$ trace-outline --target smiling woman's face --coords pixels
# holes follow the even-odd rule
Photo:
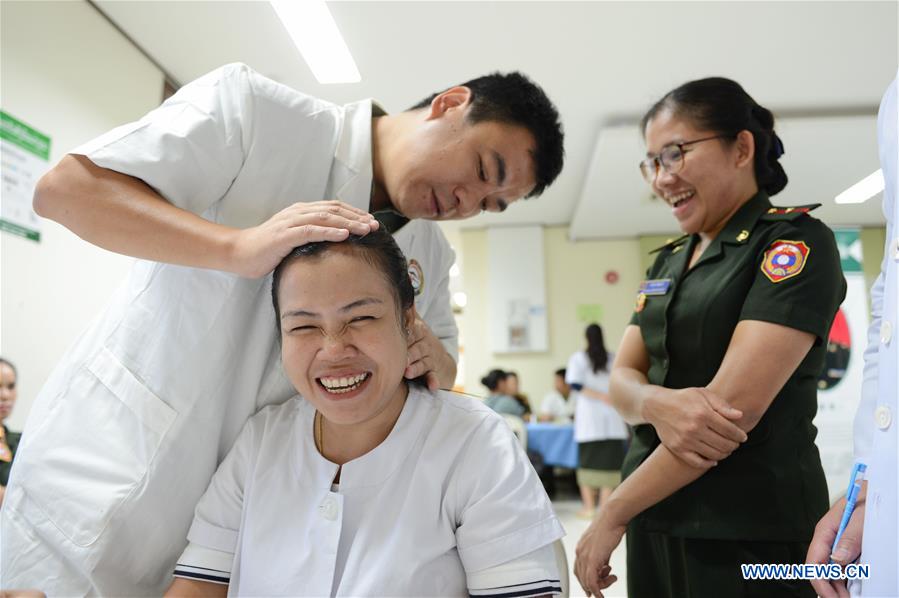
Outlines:
[[[278,290],[283,362],[285,371],[299,393],[317,408],[328,421],[343,425],[359,424],[373,419],[395,400],[401,400],[405,395],[403,376],[407,363],[407,341],[400,319],[395,297],[384,275],[361,256],[354,247],[337,246],[309,259],[297,259],[284,269]]]
[[[744,178],[751,175],[751,155],[747,174],[746,160],[738,155],[736,144],[725,143],[716,138],[685,147],[683,168],[674,175],[661,168],[652,183],[653,192],[670,206],[672,214],[684,233],[705,233],[720,230],[741,200],[748,199],[742,191],[746,184]],[[665,146],[714,136],[720,132],[697,128],[689,121],[666,109],[662,111],[646,124],[645,135],[647,155],[657,155]]]

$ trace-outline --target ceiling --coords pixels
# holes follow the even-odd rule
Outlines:
[[[787,150],[783,160],[791,183],[774,202],[787,205],[823,202],[819,215],[830,224],[875,224],[882,221],[877,198],[859,206],[834,206],[833,196],[878,168],[874,114],[883,92],[897,71],[897,2],[328,2],[363,77],[358,84],[322,85],[316,81],[267,2],[174,2],[97,0],[94,4],[132,39],[177,83],[184,83],[223,64],[240,61],[289,86],[340,104],[374,96],[390,111],[402,110],[430,93],[493,70],[521,70],[540,83],[559,107],[566,133],[566,166],[556,183],[539,199],[516,203],[503,216],[484,214],[459,225],[465,227],[520,224],[571,224],[572,238],[606,238],[672,231],[675,227],[666,207],[650,198],[635,166],[645,153],[635,124],[644,110],[669,89],[694,78],[719,74],[735,79],[781,119],[778,128]]]

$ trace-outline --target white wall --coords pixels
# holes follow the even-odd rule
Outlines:
[[[69,149],[120,124],[136,119],[162,101],[163,74],[86,2],[21,2],[4,0],[0,5],[2,28],[0,76],[3,110],[51,137],[50,164],[55,164]],[[54,222],[44,221],[39,244],[3,232],[0,237],[0,354],[17,364],[19,372],[19,396],[17,406],[7,423],[14,429],[21,430],[32,401],[61,355],[103,306],[128,269],[131,260],[91,246]]]
[[[528,394],[533,407],[537,407],[544,394],[552,388],[553,371],[565,366],[570,355],[586,346],[584,333],[587,323],[577,320],[578,305],[599,304],[603,310],[599,322],[604,330],[607,349],[615,351],[632,313],[636,291],[643,277],[638,240],[584,241],[574,243],[568,240],[568,227],[545,227],[544,232],[544,254],[549,344],[548,351],[520,354],[491,352],[487,335],[489,329],[487,283],[488,244],[486,230],[462,230],[463,271],[465,291],[468,295],[468,304],[459,320],[463,338],[465,359],[464,392],[486,397],[487,391],[479,382],[489,369],[496,367],[518,371],[523,392]],[[619,278],[613,285],[605,281],[605,273],[611,270],[617,271]]]

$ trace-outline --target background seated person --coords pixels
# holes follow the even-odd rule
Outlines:
[[[520,380],[517,372],[511,370],[506,372],[507,375],[505,380],[506,394],[510,396],[521,404],[525,411],[523,417],[527,419],[530,418],[532,411],[527,395],[521,392],[520,387]]]
[[[506,415],[512,415],[524,418],[528,411],[523,404],[508,393],[507,389],[508,373],[500,369],[493,369],[486,376],[481,379],[481,383],[487,388],[490,393],[484,404],[498,413]]]
[[[286,374],[300,394],[281,405],[265,407],[248,422],[200,500],[168,596],[198,595],[439,596],[547,595],[561,592],[551,543],[565,534],[533,469],[505,422],[480,402],[403,379],[408,360],[407,335],[414,318],[413,293],[405,259],[390,235],[380,230],[339,243],[311,243],[296,249],[274,270],[272,294],[281,334],[281,357]]]
[[[11,431],[5,424],[5,420],[10,416],[17,398],[17,374],[15,366],[9,361],[4,358],[0,357],[0,506],[2,504],[12,464],[21,435],[20,433]]]
[[[543,422],[553,422],[563,424],[571,422],[573,410],[569,402],[570,386],[565,382],[566,368],[561,368],[555,371],[553,384],[554,390],[546,394],[541,401],[538,414],[538,421]]]

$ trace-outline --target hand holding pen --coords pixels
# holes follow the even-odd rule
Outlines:
[[[839,499],[818,523],[807,554],[806,562],[814,564],[836,563],[843,567],[857,559],[861,551],[866,492],[865,481],[858,478],[859,472],[864,473],[861,464],[857,464],[853,469],[846,497]],[[810,581],[816,593],[823,598],[849,598],[845,579],[822,579]],[[856,492],[854,504],[847,519],[845,517],[850,496],[857,482],[861,489]]]
[[[847,555],[841,553],[847,552],[845,548],[839,550],[840,554],[838,554],[838,545],[845,531],[855,509],[861,493],[867,467],[865,463],[858,462],[854,465],[846,495],[846,502],[837,532],[832,545],[831,552],[831,562],[839,562],[844,565],[843,561]]]

